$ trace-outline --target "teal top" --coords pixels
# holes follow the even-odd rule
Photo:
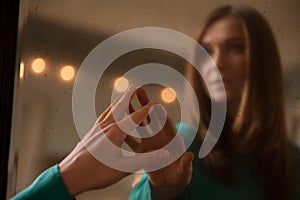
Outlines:
[[[176,199],[188,200],[201,199],[212,200],[227,199],[236,200],[240,199],[249,200],[257,199],[255,200],[265,199],[265,193],[257,172],[254,166],[255,161],[235,154],[232,161],[233,163],[233,170],[238,180],[238,184],[234,185],[225,185],[216,179],[205,169],[203,160],[198,158],[198,155],[201,143],[200,139],[196,137],[188,150],[193,152],[195,156],[193,163],[193,172],[191,181],[187,186],[183,194]],[[140,182],[133,189],[129,197],[130,200],[151,200],[151,190],[147,175],[143,174]],[[294,162],[295,170],[295,187],[293,195],[293,199],[300,199],[300,175],[299,171],[300,167],[300,150],[294,146],[291,145],[292,159]],[[182,125],[179,131],[183,136],[188,134],[189,130],[188,125]]]
[[[256,161],[236,155],[233,158],[233,165],[235,174],[239,181],[239,185],[229,186],[222,184],[209,174],[204,167],[203,161],[196,156],[193,162],[193,173],[191,181],[186,188],[183,194],[177,199],[187,200],[200,199],[198,198],[213,200],[218,199],[229,199],[233,200],[238,199],[250,200],[255,199],[257,200],[266,198],[264,192],[260,183],[259,178],[253,164]],[[28,187],[16,195],[12,200],[41,200],[39,199],[48,200],[69,200],[73,199],[64,182],[59,171],[58,164],[45,171]],[[129,197],[130,200],[151,200],[151,190],[147,175],[145,173],[140,181],[134,188]],[[295,181],[294,199],[300,200],[300,150],[291,144],[292,161],[294,161]],[[195,155],[198,155],[200,144],[200,140],[197,136],[189,148]],[[189,127],[185,124],[181,124],[179,131],[183,136],[189,134]]]
[[[12,198],[12,200],[72,200],[73,198],[69,192],[63,180],[59,171],[58,165],[56,165],[48,169],[38,176],[38,178],[28,187],[22,191]]]

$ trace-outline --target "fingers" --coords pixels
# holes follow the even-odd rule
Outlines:
[[[135,88],[134,86],[130,86],[130,88],[123,94],[121,98],[117,98],[100,116],[97,121],[100,125],[103,128],[116,121],[122,120],[125,114],[127,110],[128,112],[128,108],[131,96],[132,95]]]
[[[129,112],[130,114],[134,112],[135,112],[135,110],[131,102],[129,105]]]
[[[110,117],[110,118],[113,116],[110,116],[112,110],[113,113],[114,111],[114,117],[116,120],[117,121],[121,120],[124,116],[125,112],[127,111],[128,105],[129,103],[129,113],[133,113],[135,111],[134,108],[130,102],[134,90],[136,90],[135,92],[140,103],[142,107],[150,102],[148,97],[144,89],[142,88],[140,88],[136,89],[135,86],[131,85],[127,91],[119,98],[116,98],[112,104],[100,115],[97,121],[100,122],[104,120],[105,118]]]
[[[130,101],[129,108],[129,112],[130,114],[134,112],[135,112],[135,108],[133,106],[131,102]],[[140,126],[145,126],[145,124],[143,120],[140,124]]]
[[[182,166],[182,167],[186,166],[192,162],[194,158],[194,154],[191,152],[186,152],[181,156],[180,160],[181,158],[180,162]]]
[[[97,122],[100,123],[102,122],[100,121],[103,121],[111,110],[112,104],[108,107],[107,107],[105,111],[98,117]]]
[[[136,92],[136,96],[141,106],[143,106],[149,103],[150,101],[148,96],[146,92],[143,88],[139,87],[140,88],[137,88]],[[149,124],[150,122],[151,121],[149,116],[148,115],[146,119]]]
[[[149,114],[152,121],[151,120],[150,127],[152,131],[152,134],[150,135],[154,135],[156,133],[160,132],[163,128],[165,124],[167,116],[167,113],[163,106],[162,106],[158,104],[156,105],[155,105],[151,111],[151,113]]]
[[[121,99],[119,97],[115,99],[105,110],[98,118],[97,121],[99,123],[105,119],[110,112],[112,107]]]
[[[130,115],[126,117],[122,120],[115,123],[125,132],[128,133],[132,130],[136,128],[146,117],[148,114],[150,109],[153,104],[151,103],[149,103],[141,108]]]
[[[136,94],[136,95],[141,105],[142,106],[143,106],[149,103],[150,101],[148,96],[146,92],[143,88],[139,87],[138,89],[137,87]]]
[[[125,143],[130,147],[132,151],[139,153],[141,151],[138,151],[139,145],[140,147],[140,142],[137,141],[133,136],[129,135],[128,134],[125,140]]]
[[[188,175],[192,169],[192,162],[194,158],[194,154],[191,152],[186,152],[180,157],[179,166],[179,173],[183,174],[187,174]]]
[[[112,108],[113,116],[115,120],[115,121],[119,121],[119,120],[123,119],[123,118],[125,114],[127,110],[128,112],[130,100],[135,89],[136,89],[135,86],[131,85],[129,88],[123,95],[120,99],[117,104],[115,104]]]
[[[129,115],[120,121],[116,121],[118,122],[112,124],[105,129],[103,129],[104,132],[108,139],[116,145],[120,147],[126,138],[127,134],[128,133],[137,127],[141,122],[148,114],[150,107],[151,109],[152,104],[150,103],[141,108],[130,115]]]
[[[176,128],[173,122],[168,115],[167,118],[164,128],[166,131],[166,135],[171,136],[169,137],[174,137],[177,133]]]
[[[153,118],[155,123],[154,124],[160,127],[164,126],[163,125],[162,122],[164,120],[159,120],[162,118],[167,115],[163,108],[162,107],[158,107],[155,109],[153,109]],[[146,92],[143,88],[140,87],[136,89],[136,95],[141,106],[143,106],[149,103],[150,101],[148,96]],[[174,125],[169,117],[167,117],[166,125],[170,128],[174,130],[176,130]],[[173,136],[177,133],[173,131],[171,131],[166,134],[169,134],[171,136]],[[150,123],[150,118],[148,115],[147,118],[148,123]],[[131,105],[130,104],[131,108],[130,109],[134,110],[133,106]]]
[[[135,124],[139,124],[148,116],[150,108],[154,105],[153,103],[149,103],[145,105],[141,108],[133,113],[129,116],[124,119],[124,121],[129,121],[130,117],[131,117],[131,118]]]

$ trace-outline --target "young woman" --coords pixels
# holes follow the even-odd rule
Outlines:
[[[300,151],[288,142],[285,118],[281,66],[278,51],[274,37],[268,24],[261,14],[248,6],[229,6],[219,7],[209,15],[196,39],[207,51],[215,63],[222,77],[226,92],[227,110],[225,123],[221,136],[212,151],[203,160],[196,157],[209,125],[211,101],[218,102],[224,101],[220,94],[220,81],[216,77],[215,71],[206,66],[201,66],[202,74],[209,80],[206,86],[198,72],[191,67],[187,67],[187,75],[197,93],[201,112],[198,134],[189,149],[194,153],[195,157],[192,163],[193,170],[187,170],[183,172],[179,160],[167,167],[144,176],[132,191],[130,199],[257,199],[300,199]],[[183,136],[190,130],[186,128],[180,131]]]

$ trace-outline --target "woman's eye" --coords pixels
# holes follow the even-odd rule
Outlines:
[[[245,49],[245,45],[241,44],[234,44],[229,46],[229,51],[233,52],[234,53],[244,53]]]
[[[213,52],[211,48],[205,48],[206,51],[210,56]]]

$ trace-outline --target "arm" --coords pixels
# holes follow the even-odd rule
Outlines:
[[[73,199],[72,195],[69,192],[60,174],[58,165],[56,165],[46,170],[41,174],[38,177],[31,185],[24,190],[22,191],[12,198],[12,200],[36,200],[40,199],[49,200],[55,199],[60,200],[69,200]]]
[[[130,99],[131,91],[135,88],[131,88],[128,92],[124,94],[121,98],[108,107],[100,116],[92,128],[78,143],[71,153],[60,163],[42,173],[34,182],[34,183],[14,197],[13,200],[40,199],[72,199],[72,197],[83,192],[94,189],[101,189],[117,182],[131,173],[140,170],[143,166],[147,166],[153,163],[160,162],[168,157],[168,152],[162,150],[150,153],[146,156],[123,157],[121,147],[127,135],[126,133],[121,130],[119,126],[127,127],[129,131],[136,128],[135,124],[140,124],[143,119],[147,116],[152,104],[147,104],[140,109],[124,117],[128,104],[125,103]],[[103,159],[99,160],[99,155],[103,155],[103,151],[106,156],[109,151],[109,159],[114,161],[116,160],[124,166],[133,171],[122,171],[114,166],[110,167]],[[113,113],[121,117],[117,119],[113,118]],[[131,121],[135,122],[132,125]]]

